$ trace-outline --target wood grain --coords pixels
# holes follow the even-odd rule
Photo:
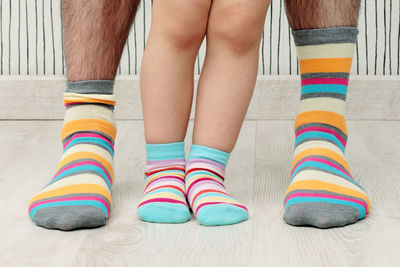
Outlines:
[[[0,104],[0,120],[9,120],[32,119],[50,120],[63,119],[64,113],[64,107],[62,103],[62,94],[65,89],[65,78],[61,76],[48,77],[42,76],[0,76],[0,95],[2,96]],[[355,76],[351,78],[347,106],[347,118],[355,120],[400,120],[400,76],[383,77],[371,76]],[[250,120],[289,120],[295,117],[300,96],[300,81],[298,76],[259,76],[256,85],[254,94],[246,118]],[[142,115],[139,90],[139,80],[137,76],[122,75],[117,78],[115,85],[115,93],[117,97],[116,115],[117,119],[128,120],[142,120]]]
[[[293,121],[258,121],[245,121],[238,143],[229,162],[226,185],[229,191],[250,209],[250,219],[246,222],[228,227],[201,227],[193,217],[188,223],[176,225],[141,223],[136,214],[136,206],[140,198],[143,187],[144,152],[143,121],[119,121],[115,159],[116,179],[113,189],[114,208],[108,224],[102,228],[69,232],[51,231],[35,226],[30,220],[27,213],[27,204],[31,195],[39,190],[50,178],[62,152],[59,141],[60,121],[0,121],[0,201],[2,208],[0,219],[0,266],[314,266],[397,266],[400,259],[400,174],[400,121],[350,121],[349,126],[350,135],[347,154],[352,172],[365,188],[371,197],[372,207],[370,214],[365,220],[343,228],[321,230],[308,227],[293,227],[285,224],[282,218],[283,210],[282,197],[288,183],[288,174],[292,158],[293,130]],[[188,131],[188,149],[191,135],[192,122]]]

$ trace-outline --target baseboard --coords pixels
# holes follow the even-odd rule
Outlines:
[[[62,103],[62,94],[65,88],[65,78],[61,76],[0,76],[0,93],[1,97],[0,108],[0,120],[19,120],[23,119],[42,120],[57,120],[63,118],[64,110]],[[400,120],[400,76],[355,76],[351,78],[348,98],[347,117],[353,120]],[[246,119],[253,120],[280,120],[293,119],[296,113],[300,94],[300,84],[298,76],[262,76],[258,78],[254,94]],[[118,76],[115,85],[115,92],[117,99],[116,118],[126,120],[137,120],[142,119],[139,88],[139,80],[137,76]]]

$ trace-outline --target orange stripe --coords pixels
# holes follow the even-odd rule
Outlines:
[[[314,73],[341,72],[346,72],[346,73],[350,72],[351,67],[352,63],[352,58],[319,58],[315,59],[308,59],[300,60],[299,65],[300,65],[300,69],[302,74],[309,73]]]
[[[70,135],[76,132],[81,131],[98,131],[106,134],[111,137],[114,142],[116,135],[116,127],[112,124],[109,122],[103,120],[97,119],[78,119],[80,120],[76,120],[65,123],[62,128],[61,135],[62,140],[63,140]]]
[[[317,180],[303,180],[294,183],[290,185],[286,191],[285,195],[285,199],[286,197],[291,191],[298,190],[323,190],[332,192],[342,194],[359,198],[364,200],[367,204],[369,209],[370,205],[370,201],[366,195],[355,190],[350,189],[345,187],[329,183]]]
[[[323,156],[327,157],[336,161],[340,164],[350,173],[349,167],[347,162],[340,155],[333,151],[325,148],[311,148],[305,150],[300,153],[294,158],[291,170],[299,161],[308,156],[314,155],[319,156]]]
[[[83,159],[87,158],[95,160],[101,163],[107,170],[110,175],[111,175],[112,181],[114,180],[114,176],[113,169],[112,165],[105,159],[98,154],[90,152],[83,151],[81,152],[77,152],[70,155],[66,157],[61,161],[59,163],[57,167],[56,173],[64,166],[69,163],[76,160]]]
[[[93,184],[77,184],[79,185],[74,185],[66,186],[42,193],[35,196],[30,200],[30,205],[34,202],[38,200],[59,196],[71,194],[85,193],[90,194],[88,193],[93,193],[100,194],[106,197],[109,201],[112,206],[112,202],[111,197],[107,190],[103,187],[99,185]]]
[[[304,112],[297,115],[295,125],[295,130],[300,126],[309,123],[322,123],[334,126],[338,128],[344,133],[347,135],[347,130],[345,117],[337,113],[328,111],[307,111],[309,112]]]
[[[106,104],[114,106],[115,105],[115,101],[103,100],[92,98],[84,98],[68,99],[64,98],[63,100],[64,104],[79,102],[92,103],[99,103]]]

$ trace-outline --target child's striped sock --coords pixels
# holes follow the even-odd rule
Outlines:
[[[290,178],[291,182],[286,192],[284,201],[285,207],[284,221],[293,225],[310,225],[321,228],[335,227],[353,223],[365,217],[369,210],[370,202],[364,190],[352,177],[344,154],[347,140],[346,121],[344,115],[349,73],[351,67],[354,48],[358,32],[357,28],[351,27],[337,27],[333,28],[292,31],[296,43],[302,82],[301,99],[298,113],[295,124],[295,154]]]
[[[114,151],[113,146],[116,135],[116,131],[113,111],[115,100],[112,90],[113,81],[83,81],[81,82],[69,82],[63,100],[67,108],[61,133],[61,137],[63,144],[63,155],[52,180],[36,195],[31,200],[29,206],[29,214],[32,220],[38,225],[52,229],[70,230],[78,228],[90,228],[104,225],[110,214],[112,204],[111,195],[111,187],[113,180],[113,157]]]
[[[192,145],[190,153],[187,161],[186,170],[186,187],[187,197],[193,212],[201,225],[210,226],[235,224],[248,219],[248,209],[232,197],[225,189],[224,184],[225,167],[229,157],[229,153],[215,149],[206,147],[199,145]]]
[[[159,223],[183,223],[190,219],[191,215],[186,201],[184,188],[185,166],[184,142],[176,142],[178,143],[158,144],[146,144],[147,166],[145,173],[145,187],[142,199],[138,207],[138,216],[145,221]]]

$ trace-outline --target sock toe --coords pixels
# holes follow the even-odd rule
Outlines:
[[[36,211],[32,219],[37,225],[50,229],[69,230],[84,228],[94,228],[102,226],[106,224],[107,218],[104,212],[99,208],[91,206],[61,206],[57,207],[50,207],[42,208]]]
[[[185,206],[180,204],[164,203],[151,203],[140,206],[137,211],[138,216],[144,221],[156,223],[183,223],[189,220],[191,216],[189,209]]]
[[[350,224],[352,224],[358,221],[360,213],[356,208],[349,206],[337,204],[327,203],[297,203],[291,205],[285,209],[284,219],[288,224],[296,226],[312,226],[320,228],[328,228],[344,226]]]
[[[248,219],[248,211],[242,208],[233,205],[227,204],[215,204],[206,206],[199,209],[197,213],[197,218],[200,224],[206,226],[214,226],[229,225],[238,223],[244,221]]]

